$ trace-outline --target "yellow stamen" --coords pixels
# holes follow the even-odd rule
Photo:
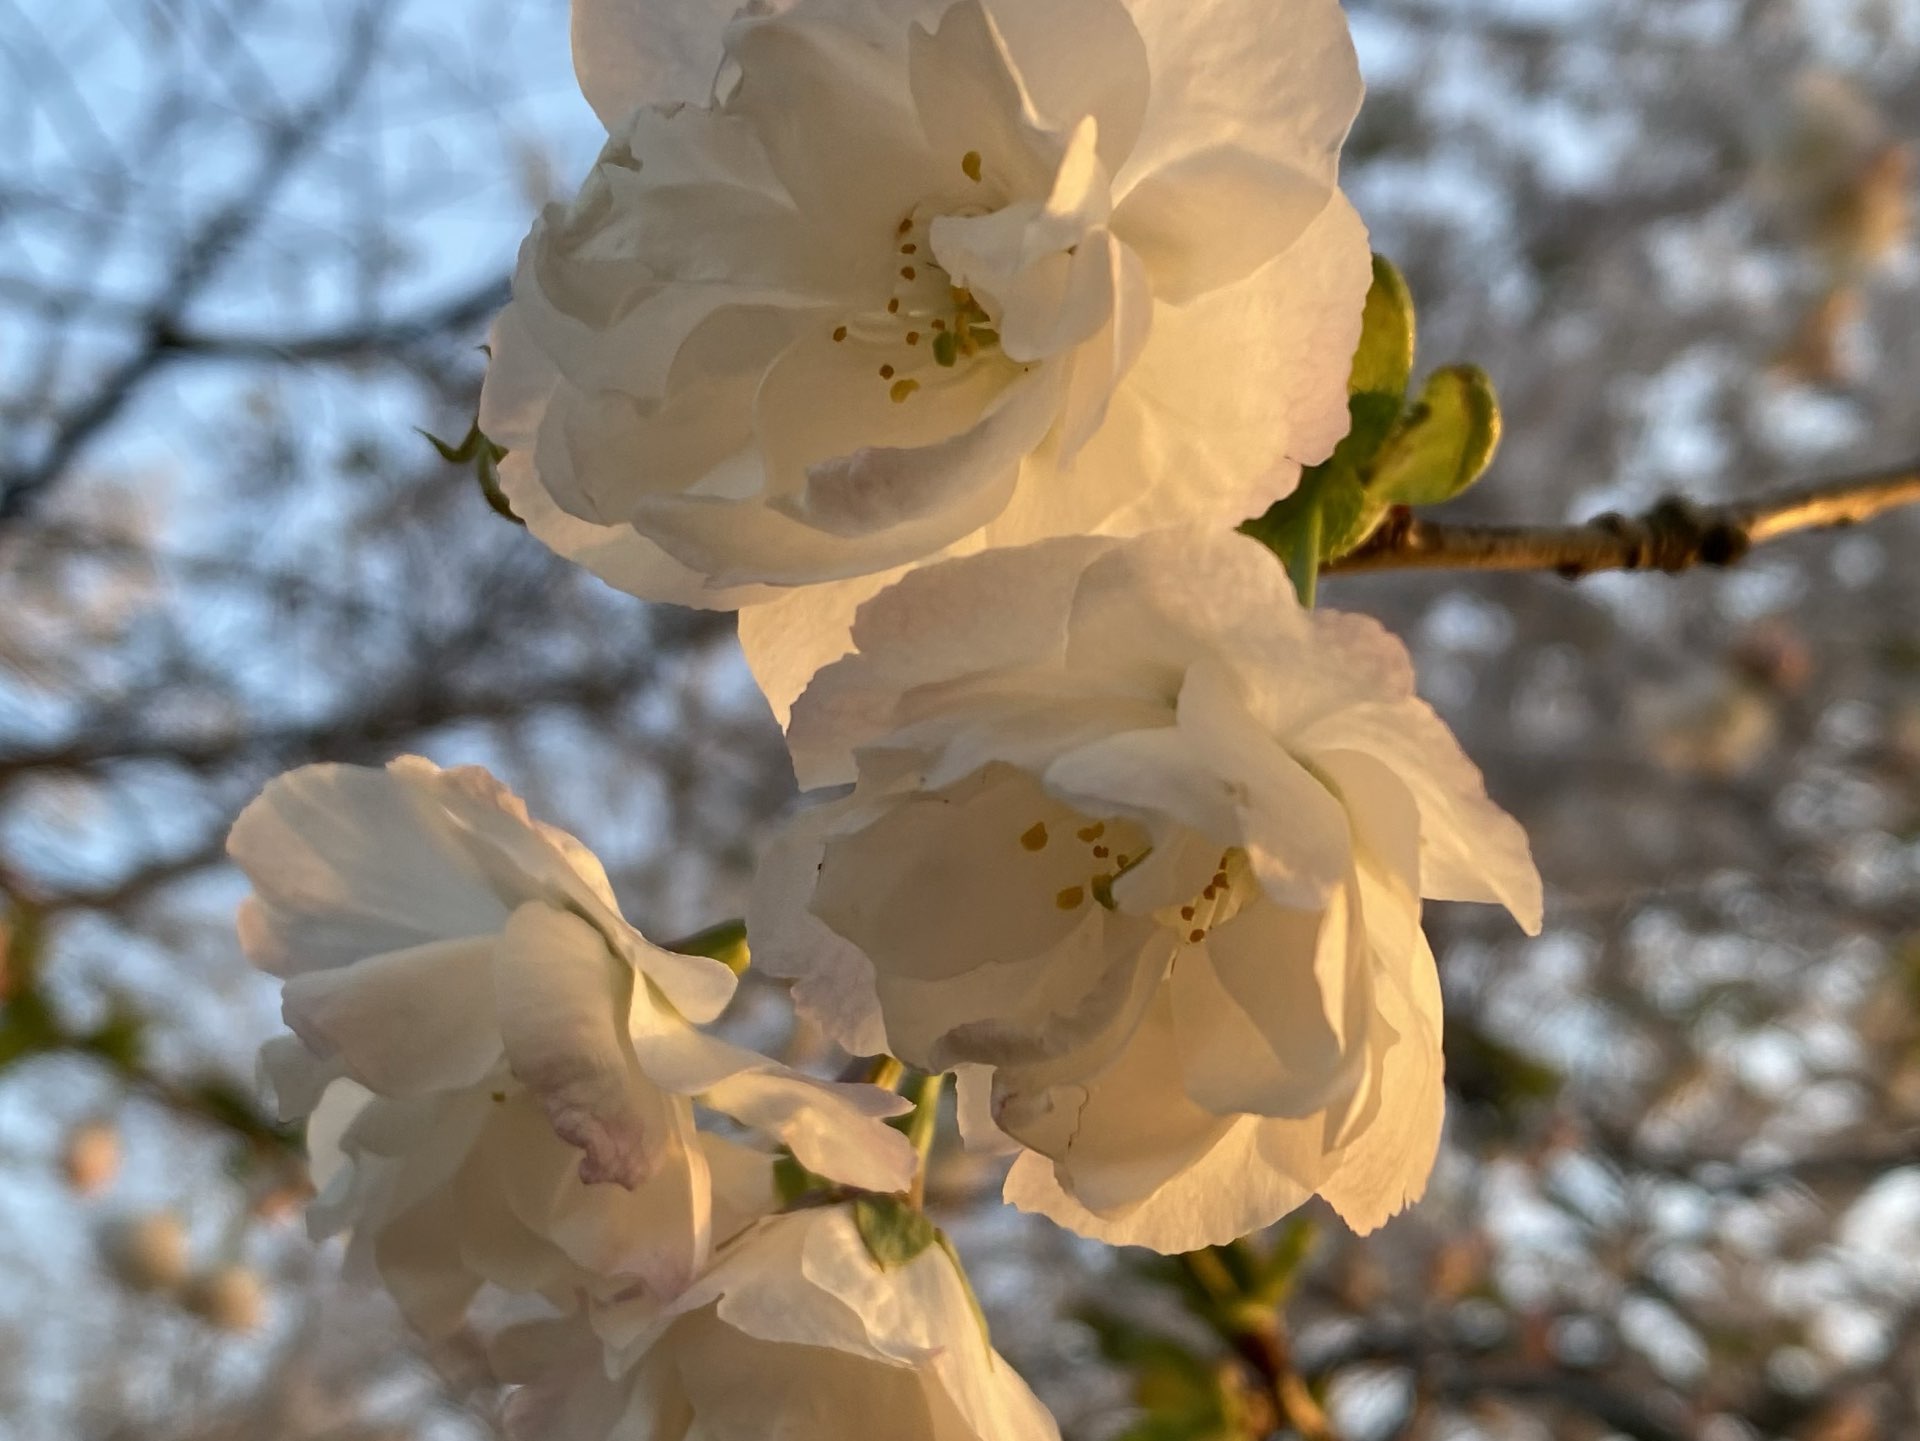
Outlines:
[[[890,389],[890,397],[894,403],[903,403],[916,391],[920,388],[920,383],[914,378],[905,378],[895,382]]]
[[[1056,894],[1056,906],[1063,911],[1069,911],[1078,907],[1084,902],[1085,894],[1083,887],[1076,885],[1064,889]]]
[[[1020,843],[1027,851],[1039,851],[1048,844],[1049,836],[1045,822],[1038,822],[1020,836]]]
[[[982,172],[982,155],[977,151],[969,151],[962,157],[961,168],[969,179],[977,183],[981,180]]]

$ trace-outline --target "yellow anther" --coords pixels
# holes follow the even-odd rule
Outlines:
[[[1189,934],[1188,939],[1190,943],[1198,943],[1204,940],[1207,934],[1205,930],[1199,929],[1194,929]]]
[[[900,299],[896,297],[888,301],[887,309],[890,314],[897,314],[900,309],[901,305]]]
[[[920,388],[920,383],[914,378],[904,378],[895,382],[890,389],[890,397],[894,403],[901,403],[905,401],[916,391]]]
[[[896,373],[895,368],[889,364],[883,364],[878,371],[880,378],[889,380],[893,378]]]
[[[1064,911],[1070,911],[1079,907],[1084,902],[1085,896],[1084,887],[1076,885],[1064,889],[1058,892],[1055,899],[1057,907]]]
[[[832,337],[835,342],[844,342],[848,335],[848,327],[843,325],[836,328],[833,333]]]
[[[981,180],[982,172],[982,155],[977,151],[969,151],[962,157],[961,168],[969,179],[977,183]]]
[[[1045,822],[1037,822],[1020,836],[1020,843],[1026,850],[1038,852],[1048,844],[1049,836]]]
[[[908,331],[905,336],[905,341],[909,346],[913,346],[919,343],[921,336],[918,331]]]
[[[917,278],[917,270],[913,265],[902,266],[899,272],[902,278],[911,281]]]
[[[900,247],[900,253],[904,255],[911,256],[917,254],[918,246],[914,243],[908,243]]]
[[[1094,846],[1092,850],[1092,855],[1097,859],[1106,859],[1111,853],[1109,848],[1105,846]]]
[[[1103,822],[1097,822],[1092,825],[1078,830],[1076,834],[1081,841],[1091,843],[1098,840],[1104,833],[1106,828]]]

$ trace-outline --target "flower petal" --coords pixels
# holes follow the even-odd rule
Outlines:
[[[631,1191],[654,1170],[670,1140],[671,1100],[645,1078],[624,1033],[633,973],[611,953],[603,936],[580,918],[537,902],[519,908],[508,922],[497,949],[494,982],[507,1059],[515,1076],[539,1099],[557,1136],[583,1152],[578,1174],[584,1183],[612,1182]]]

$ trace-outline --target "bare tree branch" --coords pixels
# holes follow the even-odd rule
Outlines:
[[[1424,520],[1400,508],[1361,547],[1325,567],[1327,574],[1416,569],[1555,572],[1571,580],[1602,571],[1660,570],[1674,574],[1700,565],[1725,566],[1738,562],[1754,548],[1799,532],[1853,525],[1920,500],[1920,460],[1888,471],[1822,483],[1745,502],[1709,506],[1670,497],[1636,518],[1610,512],[1578,525],[1540,527],[1454,524]]]

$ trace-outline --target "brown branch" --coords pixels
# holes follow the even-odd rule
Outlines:
[[[1363,545],[1324,567],[1327,574],[1414,569],[1553,571],[1570,580],[1601,571],[1659,570],[1674,574],[1701,565],[1723,567],[1739,562],[1755,547],[1801,532],[1852,525],[1920,501],[1920,460],[1888,471],[1832,481],[1736,503],[1701,505],[1679,498],[1667,498],[1639,517],[1608,513],[1581,524],[1545,527],[1453,524],[1422,519],[1399,507]]]

